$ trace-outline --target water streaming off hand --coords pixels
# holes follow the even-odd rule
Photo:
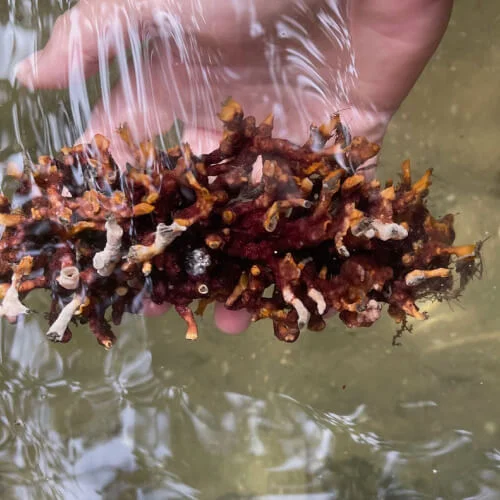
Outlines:
[[[500,14],[483,3],[483,11],[472,13],[458,5],[444,44],[388,131],[380,177],[392,177],[401,158],[411,157],[417,170],[433,166],[437,173],[431,201],[438,212],[459,212],[457,231],[464,242],[492,234],[485,248],[486,277],[471,286],[459,304],[428,304],[433,316],[396,350],[389,345],[395,326],[386,319],[367,331],[347,332],[335,319],[323,334],[304,335],[293,347],[274,341],[265,322],[239,337],[224,337],[213,328],[209,313],[203,321],[200,341],[194,345],[183,340],[184,325],[171,313],[160,319],[128,316],[119,331],[119,342],[109,353],[99,349],[86,330],[80,329],[68,345],[49,344],[44,337],[48,298],[41,294],[29,300],[34,313],[14,327],[2,321],[0,337],[0,497],[5,498],[125,498],[290,499],[371,498],[497,498],[500,493],[500,443],[498,386],[500,348],[497,245],[499,225],[498,118],[491,104],[497,101],[498,43],[483,25]],[[275,12],[270,1],[268,17],[259,18],[253,1],[232,1],[213,28],[225,43],[217,46],[210,35],[201,40],[183,24],[181,2],[176,2],[139,28],[132,18],[126,27],[131,43],[127,51],[123,34],[110,29],[99,33],[98,71],[86,81],[80,67],[88,38],[76,29],[71,40],[69,89],[29,92],[11,79],[15,63],[45,43],[57,16],[69,6],[67,2],[11,2],[0,5],[0,161],[22,163],[23,155],[47,154],[75,141],[86,129],[95,104],[101,99],[90,125],[112,131],[118,120],[130,120],[137,133],[158,134],[169,128],[175,115],[187,124],[187,136],[195,130],[209,143],[219,126],[215,117],[220,101],[231,94],[260,118],[275,111],[278,133],[301,138],[310,122],[349,105],[355,74],[343,12],[336,2],[294,2],[285,15]],[[193,26],[202,26],[210,15],[200,7]],[[233,16],[232,29],[220,32],[223,16]],[[106,51],[112,47],[117,59],[109,64]],[[251,47],[242,60],[240,48],[243,42]]]

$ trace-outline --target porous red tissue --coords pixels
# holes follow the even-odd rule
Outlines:
[[[55,157],[43,156],[20,172],[9,172],[17,181],[17,194],[35,194],[22,206],[12,211],[9,198],[0,195],[0,225],[5,226],[0,243],[0,314],[11,321],[30,311],[22,302],[32,289],[49,289],[52,300],[46,337],[61,343],[71,339],[70,324],[87,324],[101,345],[109,349],[115,340],[106,312],[110,308],[112,324],[119,325],[125,312],[137,312],[145,301],[150,306],[170,303],[187,323],[186,339],[198,338],[195,314],[202,314],[209,303],[219,301],[229,309],[250,311],[252,321],[270,318],[276,338],[289,342],[295,341],[302,330],[322,330],[333,311],[349,327],[369,327],[380,317],[384,304],[397,323],[405,324],[408,317],[426,319],[416,304],[419,299],[455,297],[476,272],[479,257],[476,245],[453,246],[455,236],[451,214],[436,220],[424,203],[432,180],[430,170],[414,183],[408,161],[403,163],[400,181],[382,183],[365,177],[358,168],[380,151],[378,146],[359,136],[351,139],[338,114],[319,127],[311,126],[309,140],[300,146],[272,137],[273,119],[271,115],[258,125],[254,117],[245,115],[239,104],[230,98],[218,114],[224,128],[219,148],[206,154],[194,154],[187,143],[160,152],[150,140],[134,147],[125,127],[119,130],[132,149],[134,164],[121,171],[110,153],[110,141],[97,134],[91,143],[63,149]],[[253,164],[262,161],[262,175],[252,176]]]

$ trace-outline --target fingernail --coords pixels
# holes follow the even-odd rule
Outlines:
[[[22,85],[26,87],[30,90],[34,90],[34,74],[33,65],[34,61],[33,57],[26,58],[16,65],[14,72],[16,78]]]

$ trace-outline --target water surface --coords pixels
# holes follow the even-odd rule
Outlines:
[[[277,342],[263,321],[241,336],[224,336],[214,328],[209,314],[202,321],[199,343],[183,341],[184,324],[173,312],[160,319],[128,316],[118,331],[119,341],[109,353],[99,348],[87,330],[76,331],[70,344],[58,345],[47,342],[43,334],[47,324],[41,315],[33,315],[15,327],[2,322],[0,334],[0,498],[130,499],[200,498],[213,499],[327,499],[500,498],[500,393],[498,388],[500,348],[499,242],[500,236],[500,108],[498,96],[500,7],[495,1],[457,2],[448,31],[435,57],[392,122],[386,137],[379,173],[381,178],[396,176],[401,160],[410,157],[416,171],[436,168],[430,203],[436,214],[455,213],[460,244],[491,236],[484,248],[484,279],[472,283],[458,303],[426,304],[431,319],[415,325],[413,334],[404,336],[400,348],[390,345],[395,325],[386,317],[367,330],[349,331],[335,318],[324,332],[304,335],[293,346]],[[0,9],[0,162],[16,160],[21,152],[46,153],[79,137],[86,110],[75,116],[74,97],[63,91],[30,92],[17,87],[11,79],[12,66],[45,40],[58,14],[67,7],[66,2],[5,2]],[[88,110],[98,94],[99,82],[94,79],[86,86]],[[43,295],[34,299],[40,311],[50,303]]]

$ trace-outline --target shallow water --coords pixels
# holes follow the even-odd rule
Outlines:
[[[458,304],[426,304],[431,319],[415,325],[413,335],[404,335],[401,347],[391,347],[394,324],[385,317],[369,330],[349,331],[335,318],[324,332],[304,335],[293,346],[277,342],[263,321],[241,336],[225,336],[214,329],[209,315],[201,322],[200,342],[188,343],[183,340],[184,324],[173,312],[160,319],[128,316],[118,331],[119,341],[109,353],[96,346],[94,337],[81,328],[68,345],[49,344],[43,334],[47,324],[40,313],[13,327],[2,321],[0,336],[0,498],[91,498],[322,499],[500,498],[500,393],[498,389],[500,346],[500,258],[496,250],[500,237],[500,169],[498,80],[500,72],[500,8],[495,1],[457,2],[450,27],[438,52],[392,122],[385,140],[379,175],[382,179],[396,175],[400,160],[410,157],[417,172],[433,166],[436,174],[429,202],[437,213],[455,212],[460,244],[490,236],[484,247],[485,274],[470,285]],[[50,8],[29,2],[10,2],[0,8],[0,161],[16,160],[18,152],[43,153],[75,140],[84,126],[75,117],[74,97],[63,91],[30,92],[11,84],[12,65],[45,40],[58,13],[66,7],[66,2],[53,2]],[[83,102],[94,102],[99,83],[92,79]],[[31,299],[39,311],[47,307],[49,300],[42,296]]]

